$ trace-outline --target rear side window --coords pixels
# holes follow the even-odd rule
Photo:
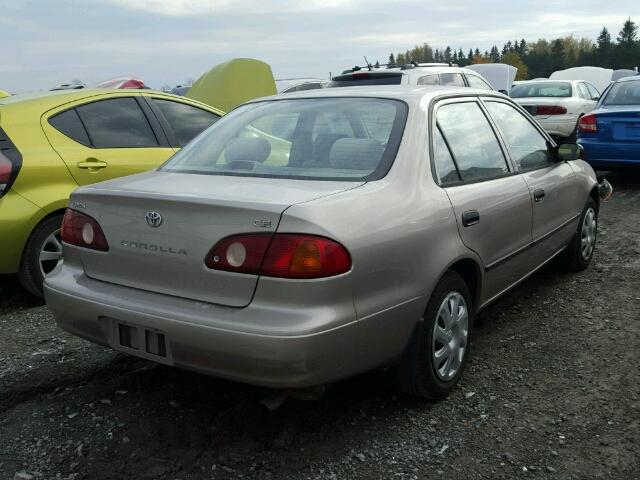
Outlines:
[[[49,124],[62,133],[73,140],[86,146],[92,146],[87,133],[75,109],[71,109],[52,116],[49,120]]]
[[[487,101],[485,103],[491,116],[495,121],[511,151],[519,170],[526,171],[547,167],[553,164],[546,140],[542,135],[520,112],[510,105],[501,102]]]
[[[173,130],[180,146],[184,146],[192,139],[219,119],[219,116],[205,110],[185,104],[173,101],[154,98],[152,101],[158,107]]]
[[[459,171],[460,176],[464,182],[472,182],[491,179],[503,176],[509,172],[506,160],[495,134],[479,105],[475,102],[464,102],[460,103],[445,104],[438,109],[436,116],[437,124],[441,131],[444,139],[449,147]]]
[[[493,90],[493,88],[485,81],[481,78],[475,75],[469,74],[466,75],[470,88],[474,88],[488,90]]]
[[[465,87],[464,79],[460,73],[440,73],[440,84],[447,86],[458,86]]]
[[[430,75],[426,75],[419,78],[417,82],[417,85],[438,85],[440,84],[440,80],[438,75],[436,74],[432,74]]]
[[[591,95],[589,93],[587,88],[585,84],[581,83],[579,83],[578,86],[578,91],[580,95],[583,99],[591,99]]]
[[[449,186],[461,182],[462,180],[449,149],[438,127],[436,130],[434,141],[434,154],[435,166],[441,186]]]
[[[79,116],[85,126],[92,145],[96,148],[121,148],[144,147],[158,147],[159,143],[144,113],[134,98],[115,98],[117,99],[102,100],[86,104],[76,108]]]
[[[588,83],[585,83],[586,86],[588,90],[592,100],[597,100],[600,96],[600,94],[598,90],[592,85]]]
[[[382,75],[378,74],[371,74],[367,72],[360,73],[350,74],[337,76],[329,83],[328,87],[344,87],[351,86],[374,85],[397,85],[401,84],[403,75],[401,73],[393,74],[386,74]]]

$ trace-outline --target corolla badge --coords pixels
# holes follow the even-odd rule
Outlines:
[[[162,217],[158,212],[152,211],[150,211],[146,213],[145,218],[147,224],[152,227],[159,227],[162,223]]]

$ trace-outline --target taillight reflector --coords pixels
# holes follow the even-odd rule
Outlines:
[[[222,240],[215,245],[205,259],[205,264],[212,269],[274,277],[306,279],[328,277],[345,273],[351,269],[351,260],[348,251],[340,244],[327,238],[301,234],[277,234],[273,235],[260,234],[232,236]]]
[[[558,115],[567,113],[567,108],[560,106],[548,106],[540,105],[535,107],[534,106],[534,111],[535,115]]]
[[[99,224],[91,217],[87,215],[71,209],[67,209],[64,216],[61,231],[61,238],[65,243],[99,251],[108,251],[109,247],[105,236]]]
[[[595,114],[587,114],[580,118],[578,126],[578,130],[583,133],[597,133],[597,118]]]

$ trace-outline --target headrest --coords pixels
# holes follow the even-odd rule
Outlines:
[[[265,138],[242,138],[238,137],[230,141],[224,151],[225,158],[228,163],[238,161],[250,161],[260,163],[264,162],[271,153],[271,145]]]
[[[380,162],[385,146],[372,139],[350,138],[342,138],[335,141],[331,148],[329,156],[329,162],[332,168],[341,169],[366,170],[371,172],[376,169]]]

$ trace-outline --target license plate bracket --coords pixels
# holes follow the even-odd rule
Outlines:
[[[171,365],[172,361],[170,347],[170,343],[165,332],[158,329],[115,319],[111,319],[113,336],[111,344],[114,349],[130,354],[158,362]]]

